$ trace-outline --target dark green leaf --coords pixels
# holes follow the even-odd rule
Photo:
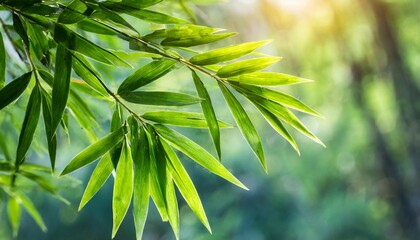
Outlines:
[[[14,29],[19,35],[27,47],[29,48],[29,39],[27,34],[25,28],[24,24],[21,19],[18,15],[14,13],[13,16],[13,25]]]
[[[162,2],[162,0],[144,0],[140,1],[136,0],[122,0],[122,4],[129,6],[135,7],[136,8],[145,8],[151,6],[152,6],[160,2]]]
[[[183,135],[169,128],[162,125],[155,125],[156,130],[160,136],[165,139],[173,146],[188,156],[193,160],[207,169],[211,172],[242,188],[247,190],[247,188],[226,169],[222,164],[203,148],[194,142]]]
[[[200,102],[202,110],[206,120],[215,148],[216,148],[219,159],[221,159],[220,135],[220,131],[219,126],[217,119],[209,94],[206,89],[203,83],[197,74],[193,71],[192,70],[192,75],[197,92],[199,97],[203,99],[204,100]]]
[[[113,165],[111,158],[109,154],[106,154],[99,162],[91,175],[90,179],[84,192],[81,201],[79,205],[79,212],[90,200],[99,190],[110,176],[114,168]]]
[[[309,82],[312,80],[305,79],[290,75],[281,73],[269,72],[257,72],[253,73],[250,73],[241,75],[235,78],[231,78],[227,80],[231,81],[246,84],[252,85],[271,86],[284,85],[291,84],[295,84],[300,83]]]
[[[64,175],[76,170],[84,166],[101,157],[122,140],[126,130],[126,127],[122,127],[94,143],[76,155],[71,161],[65,168],[61,174]]]
[[[0,90],[4,87],[6,78],[6,56],[4,43],[3,38],[1,33],[0,35]]]
[[[85,19],[77,23],[77,27],[82,30],[85,31],[94,33],[98,34],[111,35],[117,35],[117,32],[93,20],[89,19]]]
[[[164,141],[161,142],[163,146],[170,163],[167,165],[169,170],[170,171],[174,181],[183,197],[189,206],[192,210],[197,216],[202,223],[208,230],[211,234],[211,229],[203,207],[200,198],[194,185],[185,169],[176,154],[170,146]]]
[[[67,103],[70,87],[70,82],[72,62],[72,56],[68,50],[60,43],[57,48],[56,57],[54,80],[52,90],[52,128],[55,133],[58,126],[62,119]]]
[[[88,9],[88,8],[82,1],[78,0],[73,0],[63,11],[59,16],[57,21],[60,23],[69,24],[77,23],[78,22],[82,20],[88,16],[92,13],[92,9]]]
[[[113,195],[112,207],[113,211],[113,219],[112,238],[114,238],[129,208],[133,192],[133,182],[134,178],[133,173],[133,161],[130,147],[126,141],[125,141],[123,145],[121,157],[120,157],[116,171],[114,186]]]
[[[200,113],[191,112],[171,111],[155,111],[153,112],[147,112],[142,115],[142,118],[153,121],[158,123],[179,126],[183,127],[200,128],[208,128],[208,125],[204,115]],[[217,124],[222,128],[233,127],[225,122],[218,121]]]
[[[54,172],[56,156],[57,142],[56,136],[52,127],[52,117],[51,110],[52,108],[51,97],[46,91],[42,89],[42,109],[43,115],[46,134],[48,147],[49,156],[50,158],[51,168]]]
[[[13,168],[13,166],[9,163],[11,162],[5,161],[0,161],[0,171],[7,172],[11,171]]]
[[[259,159],[265,171],[267,171],[266,163],[265,160],[262,146],[260,138],[256,130],[249,117],[239,102],[226,86],[222,83],[219,83],[219,86],[229,106],[237,124],[241,132],[249,144],[256,155]]]
[[[245,60],[229,64],[225,66],[218,70],[217,75],[224,78],[229,77],[255,72],[263,69],[279,61],[282,58],[276,57],[260,57],[262,58],[257,58],[253,59]]]
[[[188,47],[206,44],[222,40],[223,39],[227,38],[236,34],[237,33],[218,33],[220,34],[200,35],[194,35],[186,37],[180,38],[174,38],[172,37],[164,39],[161,43],[163,46],[184,47]]]
[[[32,73],[33,72],[29,72],[24,74],[7,85],[4,88],[0,89],[0,110],[2,109],[11,103],[19,97],[24,91],[28,85],[30,81]]]
[[[254,42],[244,43],[227,47],[225,47],[213,50],[193,56],[189,61],[194,64],[199,65],[209,65],[227,61],[235,59],[250,53],[256,49],[268,43],[268,41],[260,41],[258,42]]]
[[[169,106],[181,106],[194,104],[198,103],[202,100],[190,95],[180,93],[172,92],[146,91],[136,91],[134,92],[124,92],[119,95],[125,100],[132,103],[148,105]]]
[[[16,166],[21,164],[24,160],[26,154],[32,142],[35,131],[37,127],[40,114],[41,106],[41,94],[38,86],[36,85],[33,89],[29,99],[25,114],[25,117],[23,122],[21,131],[19,137],[18,145],[16,155]]]
[[[142,67],[137,70],[123,81],[121,85],[119,86],[118,93],[127,92],[135,90],[152,82],[158,79],[166,74],[174,68],[176,62],[172,60],[160,60],[158,61],[154,61]]]

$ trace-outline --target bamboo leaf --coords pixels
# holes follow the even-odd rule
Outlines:
[[[117,32],[103,25],[102,24],[88,18],[85,19],[77,23],[78,30],[79,29],[80,29],[84,31],[90,32],[98,34],[109,35],[117,35]]]
[[[244,43],[227,47],[220,48],[196,55],[192,57],[189,61],[194,64],[199,65],[209,65],[221,62],[224,62],[235,59],[250,53],[256,49],[268,43],[268,41],[261,41],[257,42],[252,42]]]
[[[118,89],[118,93],[127,92],[135,90],[152,82],[158,79],[166,74],[174,68],[176,62],[172,60],[160,60],[158,61],[154,61],[140,68],[124,80]]]
[[[98,163],[90,178],[82,197],[79,206],[78,210],[80,211],[91,199],[100,189],[109,177],[111,174],[114,168],[111,158],[109,154],[106,154]]]
[[[49,156],[50,158],[51,168],[54,172],[55,167],[56,153],[57,145],[57,141],[56,136],[52,127],[52,115],[51,110],[52,108],[51,97],[43,88],[42,90],[42,110],[44,121],[45,128],[48,147]]]
[[[129,208],[133,192],[133,182],[134,178],[133,173],[133,161],[130,147],[126,141],[125,141],[123,145],[122,152],[116,171],[113,194],[112,208],[113,210],[113,221],[112,238],[114,238]]]
[[[4,43],[3,38],[1,32],[0,34],[0,90],[4,87],[6,79],[6,56]]]
[[[52,128],[55,133],[58,126],[62,119],[67,103],[69,93],[70,89],[70,82],[72,61],[72,57],[69,51],[60,43],[57,48],[56,57],[54,80],[52,90]]]
[[[178,157],[171,147],[164,141],[161,141],[167,156],[170,162],[171,163],[167,165],[169,170],[170,171],[174,181],[183,197],[191,209],[211,234],[211,229],[203,207],[199,196],[196,189],[187,172],[180,161]]]
[[[153,121],[158,123],[179,126],[183,127],[200,128],[207,128],[209,127],[206,120],[204,115],[200,113],[191,112],[171,111],[156,111],[152,112],[147,112],[142,115],[142,118]],[[227,128],[232,126],[228,124],[218,120],[217,124],[222,128]]]
[[[167,171],[167,179],[166,193],[167,205],[169,221],[177,240],[179,239],[179,227],[180,229],[179,220],[179,213],[178,204],[177,200],[173,181],[170,173]]]
[[[124,9],[122,12],[132,16],[149,22],[161,24],[183,24],[188,23],[188,21],[162,13],[154,11],[142,9]]]
[[[33,89],[28,102],[22,127],[19,137],[18,145],[16,155],[16,166],[20,165],[24,160],[26,154],[32,142],[34,134],[38,124],[40,114],[41,106],[41,97],[39,87],[36,85]]]
[[[276,57],[260,57],[262,58],[257,58],[253,59],[245,60],[229,64],[225,66],[218,70],[217,75],[224,78],[229,77],[255,72],[263,69],[279,61],[282,58]]]
[[[171,37],[164,39],[161,43],[161,45],[165,46],[180,47],[189,47],[206,44],[222,40],[223,39],[230,37],[236,34],[237,33],[218,33],[220,34],[199,35],[194,35],[186,37],[178,38]]]
[[[21,215],[21,209],[19,203],[16,198],[12,197],[9,197],[8,202],[7,208],[8,212],[8,217],[12,227],[13,231],[13,237],[16,238],[18,233],[20,223]]]
[[[287,140],[292,146],[298,154],[300,156],[300,152],[298,146],[293,138],[282,123],[275,115],[268,111],[257,103],[253,103],[260,111],[264,117],[267,121],[273,128],[275,130]]]
[[[256,130],[249,117],[239,102],[226,86],[219,82],[219,86],[230,108],[234,118],[241,132],[260,161],[265,171],[267,172],[267,168],[265,160],[262,146],[260,138]]]
[[[213,108],[212,102],[209,94],[203,83],[197,74],[193,71],[192,70],[192,75],[195,86],[199,97],[203,99],[204,100],[200,102],[201,107],[207,123],[212,139],[218,155],[219,159],[221,159],[220,135],[220,131],[219,126],[215,112]]]
[[[4,88],[0,89],[0,110],[2,109],[17,99],[24,91],[28,85],[30,81],[32,73],[33,72],[29,72],[24,74],[18,78],[14,80],[5,86]]]
[[[162,2],[162,0],[144,0],[140,1],[136,0],[122,0],[122,4],[140,9],[140,8],[144,8],[155,5],[156,4],[160,2]],[[120,3],[115,3],[118,4]]]
[[[148,91],[137,91],[133,92],[124,92],[119,95],[125,100],[132,103],[148,105],[169,106],[181,106],[195,104],[201,101],[201,99],[195,97],[190,95],[180,93],[172,92]]]
[[[42,231],[46,232],[47,230],[47,229],[43,220],[37,209],[35,207],[29,198],[22,193],[18,192],[20,193],[16,193],[16,198],[17,198],[19,202],[21,202],[24,207],[29,214],[35,221],[41,229]]]
[[[134,172],[135,176],[134,181],[133,207],[134,221],[135,221],[136,235],[137,239],[142,239],[143,232],[148,213],[149,202],[150,184],[149,177],[150,167],[150,163],[151,159],[149,155],[149,145],[145,131],[141,129],[140,133],[136,132],[138,134],[133,138],[140,138],[137,140],[139,144],[135,152],[133,148],[133,160],[135,165]]]
[[[86,18],[88,16],[92,13],[93,10],[88,8],[84,3],[79,0],[74,0],[67,6],[66,6],[59,16],[57,21],[60,23],[67,24],[71,24],[79,22]]]
[[[248,190],[245,186],[228,171],[222,164],[203,148],[188,138],[181,134],[169,128],[162,125],[154,125],[155,128],[160,136],[166,140],[173,146],[188,156],[194,161],[201,165],[208,170],[213,173],[242,188]]]
[[[23,41],[25,45],[29,48],[30,44],[29,43],[29,39],[25,29],[24,23],[20,17],[17,14],[13,13],[13,25],[14,29],[19,35]]]
[[[88,164],[102,156],[119,143],[121,142],[125,133],[126,129],[127,128],[123,127],[109,134],[86,148],[75,156],[71,161],[65,168],[61,174],[64,175],[74,171]]]
[[[275,86],[282,85],[295,84],[308,82],[312,81],[310,80],[286,74],[273,72],[256,72],[254,73],[250,73],[241,75],[235,78],[230,78],[228,79],[229,81],[238,82],[242,84],[256,85],[267,86]]]

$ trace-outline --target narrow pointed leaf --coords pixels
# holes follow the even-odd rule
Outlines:
[[[35,221],[41,229],[42,231],[46,232],[47,230],[47,229],[43,220],[37,209],[36,209],[34,205],[29,198],[22,193],[17,193],[16,198],[17,196],[18,201],[20,201],[21,202],[23,206],[29,214]]]
[[[112,206],[113,212],[113,221],[112,238],[114,238],[129,208],[133,192],[133,182],[134,178],[133,173],[133,161],[130,147],[127,142],[124,142],[121,156],[117,166],[115,180],[114,185]]]
[[[256,72],[254,73],[250,73],[241,75],[235,78],[232,78],[228,79],[228,80],[245,84],[254,85],[269,86],[273,86],[293,84],[309,82],[312,80],[310,80],[286,74],[273,72]]]
[[[158,61],[154,61],[140,68],[124,80],[118,89],[118,93],[126,92],[135,90],[152,82],[158,79],[163,76],[167,73],[172,70],[176,62],[172,60],[160,60]]]
[[[267,171],[266,163],[265,160],[262,146],[260,138],[256,130],[249,117],[243,108],[240,103],[230,91],[228,88],[221,83],[218,84],[229,106],[233,116],[241,132],[249,144],[256,155],[259,159],[265,171]]]
[[[263,69],[279,61],[282,58],[276,57],[260,57],[262,58],[257,58],[253,59],[245,60],[229,64],[223,67],[219,70],[218,69],[217,75],[224,78],[229,77],[255,72]]]
[[[54,131],[52,128],[52,122],[51,105],[52,105],[51,101],[51,97],[44,89],[42,92],[42,110],[44,121],[45,128],[48,147],[49,156],[50,158],[51,168],[54,172],[56,156],[57,143],[56,134],[55,136]]]
[[[71,161],[65,168],[61,174],[64,175],[74,171],[94,161],[102,156],[115,146],[122,140],[126,130],[124,126],[94,143],[86,148],[74,157]]]
[[[213,105],[209,94],[203,83],[195,71],[192,71],[192,75],[195,86],[199,97],[203,99],[200,103],[202,110],[207,122],[212,139],[218,155],[219,159],[221,159],[220,133],[219,125],[215,112],[213,108]]]
[[[29,72],[24,74],[18,78],[14,80],[4,87],[4,88],[0,89],[0,110],[2,109],[17,99],[24,91],[28,85],[30,81],[32,73],[33,72]]]
[[[189,61],[194,64],[199,65],[209,65],[236,59],[252,52],[256,49],[268,43],[268,41],[261,41],[257,42],[252,42],[244,43],[227,47],[225,47],[213,50],[193,56]]]
[[[12,197],[9,197],[8,202],[7,208],[8,216],[10,222],[12,227],[13,233],[13,237],[16,238],[17,236],[18,231],[20,223],[21,215],[21,208],[16,198]]]
[[[148,213],[149,202],[150,184],[149,178],[150,166],[149,145],[145,131],[142,128],[140,134],[136,136],[140,138],[138,140],[138,144],[139,149],[136,150],[136,154],[133,154],[133,160],[135,165],[134,172],[135,176],[134,181],[133,206],[133,211],[135,224],[136,234],[137,239],[142,239],[144,228]],[[133,153],[135,152],[133,148]]]
[[[95,169],[92,174],[81,199],[78,210],[80,211],[91,199],[100,189],[109,177],[111,174],[114,168],[111,158],[109,154],[106,154],[98,163]]]
[[[218,33],[220,34],[199,35],[194,35],[186,37],[180,38],[174,38],[172,37],[164,39],[161,43],[161,45],[165,46],[182,47],[189,47],[206,44],[222,40],[223,39],[230,37],[236,34],[237,33]]]
[[[29,39],[24,26],[24,22],[22,22],[22,20],[18,15],[14,13],[13,16],[13,25],[14,29],[19,35],[23,41],[25,45],[29,48],[30,44],[29,43]]]
[[[134,92],[124,92],[119,95],[125,100],[132,103],[148,105],[169,106],[181,106],[194,104],[198,103],[202,100],[193,96],[181,93],[171,92],[149,91],[136,91]]]
[[[165,150],[167,156],[170,162],[168,165],[169,172],[170,171],[174,181],[178,188],[181,194],[191,209],[211,234],[211,229],[203,207],[199,196],[196,189],[187,172],[176,154],[170,146],[164,141],[161,142]]]
[[[154,11],[142,9],[136,10],[137,9],[129,10],[124,10],[124,14],[125,13],[135,17],[149,22],[161,24],[183,24],[188,23],[188,21],[162,13]]]
[[[158,123],[172,125],[184,127],[199,128],[208,128],[208,125],[204,115],[200,113],[189,112],[173,111],[156,111],[152,112],[147,112],[141,116],[145,119],[153,121]],[[233,127],[228,124],[218,120],[217,124],[222,128]]]
[[[77,23],[87,17],[92,12],[82,1],[78,0],[74,0],[67,6],[66,6],[59,16],[57,21],[60,23],[69,24]]]
[[[66,107],[70,88],[70,82],[72,61],[72,57],[69,51],[60,43],[57,48],[56,57],[54,80],[52,90],[52,128],[55,133],[57,128],[63,117],[64,111]]]
[[[156,130],[160,136],[165,139],[173,146],[188,156],[194,161],[201,165],[208,170],[213,173],[242,188],[247,190],[247,188],[226,169],[222,164],[203,148],[196,143],[191,140],[183,135],[169,128],[162,125],[155,125]]]
[[[38,124],[40,114],[41,106],[41,96],[40,91],[38,86],[36,85],[33,89],[29,99],[25,114],[25,117],[23,122],[21,131],[19,137],[18,145],[16,155],[16,166],[20,165],[23,162],[27,152],[32,142],[34,134]]]
[[[260,111],[264,117],[267,121],[273,128],[275,130],[281,135],[289,142],[300,156],[300,152],[298,146],[293,138],[282,123],[275,115],[268,111],[257,103],[253,103]]]
[[[4,87],[6,78],[6,56],[4,43],[3,38],[1,33],[0,35],[0,90]]]
[[[173,180],[168,170],[167,178],[166,195],[167,203],[168,215],[170,224],[173,230],[177,240],[179,239],[179,235],[180,229],[179,231],[180,226],[179,221],[179,212],[178,205]]]

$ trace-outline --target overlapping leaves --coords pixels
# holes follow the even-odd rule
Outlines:
[[[268,87],[307,82],[308,80],[286,74],[263,70],[281,59],[254,53],[269,41],[250,42],[215,48],[205,52],[197,51],[196,46],[218,42],[236,34],[219,29],[192,24],[178,16],[162,12],[155,5],[164,4],[159,0],[136,1],[132,0],[112,1],[79,0],[67,1],[1,1],[13,25],[7,28],[7,35],[0,35],[0,111],[10,111],[22,102],[27,103],[16,149],[16,156],[11,156],[4,144],[0,144],[0,153],[5,156],[6,161],[0,161],[0,190],[7,193],[9,218],[15,236],[19,226],[22,205],[44,231],[45,227],[39,214],[28,197],[16,187],[18,176],[27,179],[46,191],[61,199],[50,179],[39,173],[40,168],[45,174],[45,168],[37,165],[31,167],[26,160],[31,147],[42,111],[51,169],[54,171],[57,154],[57,136],[62,130],[69,137],[69,114],[84,129],[93,143],[77,154],[60,173],[66,175],[98,160],[81,200],[79,209],[83,208],[100,189],[113,172],[114,188],[112,201],[113,221],[112,238],[116,235],[120,225],[132,204],[137,239],[141,239],[146,221],[150,199],[156,206],[163,221],[168,221],[173,228],[175,236],[179,238],[180,220],[176,189],[180,192],[185,201],[205,227],[212,232],[197,190],[178,156],[182,154],[212,173],[242,188],[247,189],[221,162],[223,145],[220,140],[220,128],[230,128],[230,124],[218,119],[208,88],[207,80],[211,79],[216,82],[239,129],[265,170],[267,166],[262,144],[258,132],[241,99],[249,100],[273,128],[299,152],[296,142],[287,128],[288,124],[317,143],[323,144],[298,118],[291,110],[319,116],[317,112],[292,96],[277,91]],[[115,106],[109,134],[99,139],[95,131],[96,117],[88,102],[88,98],[97,98]],[[176,83],[175,75],[170,73],[178,69],[191,72],[190,80],[194,83],[196,94],[149,89],[151,83],[162,81],[164,76]],[[208,129],[217,157],[186,136],[168,126]],[[129,68],[136,67],[126,78],[114,82],[121,83],[114,90],[109,87],[111,79],[104,79],[99,71],[94,68],[97,64]],[[112,36],[126,42],[131,50],[109,49],[98,38],[90,40],[88,33]],[[18,55],[30,71],[16,76],[6,63],[10,54]],[[154,24],[147,34],[141,35],[128,19],[128,15],[142,21]],[[144,105],[159,106],[155,111],[140,112]],[[187,105],[199,105],[202,111],[182,110]],[[4,47],[4,36],[13,47],[13,53]],[[139,66],[135,60],[139,57],[147,59],[147,63]]]

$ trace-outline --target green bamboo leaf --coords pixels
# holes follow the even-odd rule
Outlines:
[[[194,35],[186,37],[178,38],[171,37],[164,39],[161,43],[161,45],[165,46],[180,47],[189,47],[206,44],[222,40],[223,39],[230,37],[236,34],[237,33],[231,32],[233,33],[223,33],[204,35]]]
[[[163,221],[168,221],[169,219],[167,208],[166,189],[167,181],[166,164],[166,160],[163,152],[161,152],[152,128],[148,126],[147,133],[147,137],[149,145],[150,163],[150,192],[152,199],[156,206],[160,214]]]
[[[320,140],[302,124],[300,120],[289,110],[285,107],[279,104],[266,99],[264,99],[260,97],[252,97],[250,98],[253,102],[258,103],[258,104],[274,114],[274,115],[290,125],[315,142],[325,147],[325,144]]]
[[[17,99],[24,91],[28,85],[30,81],[32,73],[33,72],[29,72],[24,74],[18,78],[14,80],[5,86],[4,88],[0,89],[0,110],[2,109]]]
[[[170,173],[167,170],[167,179],[168,179],[166,188],[166,192],[167,206],[169,221],[177,240],[179,239],[179,231],[180,226],[179,221],[179,213],[178,204],[176,196],[174,184]]]
[[[170,171],[174,181],[178,188],[181,194],[191,209],[211,234],[211,229],[203,207],[200,198],[194,185],[187,172],[176,154],[172,148],[164,141],[161,141],[165,151],[170,163],[167,165],[169,170]]]
[[[29,43],[29,39],[25,29],[24,23],[20,17],[17,14],[13,13],[13,25],[14,29],[19,35],[27,47],[29,48],[30,44]]]
[[[78,210],[80,211],[91,199],[100,189],[109,177],[111,174],[114,168],[111,158],[109,154],[106,154],[98,163],[90,178],[82,197],[79,206]]]
[[[218,121],[215,112],[213,108],[212,102],[209,94],[203,83],[199,77],[196,73],[197,72],[192,71],[192,75],[195,86],[199,97],[203,99],[204,100],[200,102],[201,107],[207,123],[209,130],[211,136],[218,155],[219,159],[221,159],[220,135],[220,131]]]
[[[22,193],[20,192],[16,192],[16,197],[18,202],[22,203],[23,206],[29,214],[35,221],[41,229],[41,230],[45,232],[48,230],[47,229],[43,220],[37,209],[36,209],[34,205],[29,198]]]
[[[84,31],[91,32],[96,34],[111,35],[117,35],[118,33],[110,28],[103,25],[102,24],[88,18],[77,23],[78,30],[79,29],[80,29]]]
[[[267,121],[273,128],[275,130],[287,140],[292,146],[298,154],[300,156],[300,152],[297,144],[293,138],[282,123],[275,115],[268,111],[257,103],[253,103],[259,110]]]
[[[303,83],[307,82],[311,82],[311,80],[306,79],[286,74],[273,72],[254,72],[256,73],[252,73],[244,74],[234,78],[230,78],[227,80],[234,82],[238,82],[242,84],[256,85],[267,86],[273,86],[293,84]]]
[[[250,53],[256,49],[268,43],[270,41],[261,41],[257,42],[250,42],[221,48],[213,50],[193,56],[189,61],[194,64],[199,65],[209,65],[221,62],[223,62],[235,59]]]
[[[82,78],[91,88],[105,97],[109,97],[109,95],[103,86],[100,82],[102,78],[101,77],[99,72],[97,72],[95,68],[90,64],[88,60],[81,55],[76,53],[74,55],[75,60],[73,63],[73,68],[76,74]]]
[[[172,60],[157,60],[159,61],[154,61],[140,68],[124,80],[121,84],[118,89],[118,93],[127,92],[135,90],[152,82],[158,79],[166,74],[171,71],[174,67],[176,62]]]
[[[175,17],[162,13],[154,11],[142,9],[135,9],[131,8],[133,9],[126,9],[122,10],[122,12],[132,16],[149,22],[161,24],[184,24],[189,22],[186,20]]]
[[[20,165],[23,162],[27,152],[32,142],[34,134],[38,124],[40,114],[41,106],[41,96],[40,91],[38,86],[36,85],[33,89],[28,102],[22,127],[19,137],[18,145],[16,155],[16,166]]]
[[[6,79],[6,55],[5,50],[3,38],[1,33],[0,35],[0,90],[4,87]]]
[[[123,127],[109,134],[86,148],[75,156],[71,161],[65,168],[61,174],[64,175],[74,171],[86,165],[99,158],[109,151],[112,148],[121,142],[126,131],[126,127]]]
[[[265,160],[262,146],[260,138],[256,130],[249,117],[243,108],[240,103],[230,91],[223,83],[219,83],[219,86],[230,108],[234,118],[241,132],[260,161],[265,171],[267,172],[267,168]]]
[[[81,21],[91,14],[93,10],[88,8],[82,1],[78,0],[74,0],[67,6],[66,6],[59,16],[57,21],[60,23],[67,24],[71,24],[76,23]]]
[[[221,30],[221,29],[206,27],[208,26],[192,25],[188,25],[190,24],[186,25],[175,25],[174,27],[170,28],[165,28],[156,30],[151,33],[146,35],[141,38],[148,41],[150,41],[160,39],[172,38],[177,39],[186,38],[194,36],[206,36]]]
[[[137,239],[142,239],[144,228],[148,213],[149,202],[150,186],[149,174],[150,170],[150,164],[149,145],[145,131],[142,128],[139,134],[137,131],[133,138],[140,138],[136,140],[138,143],[136,151],[135,152],[133,148],[133,160],[135,165],[134,172],[135,170],[133,201],[133,211],[136,231],[136,235]]]
[[[155,128],[160,136],[166,140],[173,146],[188,156],[194,161],[201,165],[208,170],[213,173],[242,188],[248,190],[245,186],[228,171],[222,164],[203,148],[196,143],[191,140],[183,135],[163,125],[154,125]]]
[[[20,223],[21,215],[21,208],[19,203],[16,198],[12,197],[9,197],[8,202],[7,208],[8,212],[8,217],[12,227],[13,231],[13,237],[16,238],[17,236]]]
[[[253,59],[245,60],[229,64],[225,66],[218,70],[217,75],[224,78],[255,72],[263,69],[266,68],[279,61],[282,58],[276,57],[260,57],[262,58],[257,58]]]
[[[142,115],[142,118],[162,124],[174,125],[176,126],[196,128],[208,128],[208,125],[204,115],[201,113],[190,112],[172,111],[156,111],[152,112],[147,112]],[[218,120],[218,125],[222,128],[228,128],[233,126]]]
[[[162,2],[162,0],[144,0],[140,1],[136,0],[122,0],[122,4],[140,9],[140,8],[144,8],[155,5],[160,2]]]
[[[74,91],[70,91],[70,98],[69,96],[68,106],[71,111],[70,112],[75,118],[83,129],[85,129],[85,130],[89,137],[91,141],[97,141],[97,136],[95,135],[94,128],[100,124],[97,121],[95,116],[89,108],[85,101]]]
[[[115,180],[114,185],[112,206],[113,212],[113,221],[112,238],[114,238],[129,208],[133,192],[133,182],[134,178],[133,173],[133,161],[130,147],[126,141],[124,141],[122,153],[117,166]]]
[[[52,127],[52,112],[51,114],[52,106],[52,102],[51,97],[43,88],[42,90],[42,111],[44,120],[44,124],[45,128],[48,147],[49,156],[50,158],[51,168],[54,172],[55,167],[56,153],[57,145],[57,141],[56,136]]]
[[[7,172],[11,171],[13,168],[12,164],[10,162],[6,161],[0,161],[0,171]]]
[[[321,116],[319,113],[307,106],[303,103],[297,99],[289,95],[282,93],[266,88],[255,86],[239,84],[241,85],[232,84],[235,88],[235,89],[245,94],[251,94],[255,96],[259,96],[270,100],[296,110],[317,116]]]
[[[194,104],[198,103],[202,100],[190,95],[180,93],[172,92],[148,91],[136,91],[134,92],[124,92],[119,95],[125,100],[132,103],[148,105],[169,106],[181,106]]]
[[[57,128],[63,117],[64,111],[66,107],[69,93],[70,89],[70,82],[72,62],[72,56],[68,50],[60,43],[57,48],[56,57],[54,80],[52,88],[52,128],[55,133]]]

